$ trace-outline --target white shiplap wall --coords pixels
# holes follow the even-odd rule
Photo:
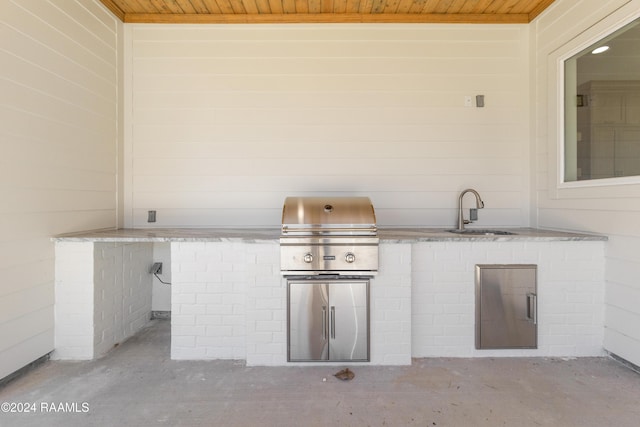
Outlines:
[[[528,226],[529,216],[529,54],[528,26],[520,25],[148,25],[127,25],[126,79],[131,85],[131,106],[127,109],[125,223],[130,226],[279,226],[283,199],[289,195],[366,195],[372,198],[381,225],[453,226],[458,193],[469,186],[478,189],[486,203],[478,225]],[[485,95],[486,108],[464,108],[464,96]],[[146,223],[148,210],[157,210],[157,223]]]
[[[585,48],[593,38],[622,22],[640,14],[640,0],[619,0],[603,2],[598,0],[556,0],[552,6],[532,24],[532,39],[535,43],[534,55],[536,87],[535,103],[537,107],[534,136],[536,154],[531,161],[536,161],[537,224],[542,227],[589,231],[610,236],[605,251],[606,263],[605,335],[604,340],[605,349],[640,366],[640,271],[640,226],[638,220],[640,213],[640,185],[614,185],[568,189],[558,189],[557,180],[558,115],[556,97],[559,85],[557,79],[557,59],[582,44]]]
[[[49,237],[59,233],[116,226],[117,74],[117,37],[122,27],[98,1],[76,0],[0,1],[0,143],[2,151],[0,158],[0,292],[0,379],[53,350],[54,302],[54,246]]]

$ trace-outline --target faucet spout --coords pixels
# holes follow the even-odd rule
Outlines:
[[[480,209],[484,208],[484,203],[481,198],[479,194],[476,190],[472,189],[466,189],[460,193],[458,201],[458,218],[457,231],[464,231],[464,225],[469,223],[472,221],[464,219],[463,212],[463,198],[465,194],[469,193],[473,193],[476,199],[476,208]]]

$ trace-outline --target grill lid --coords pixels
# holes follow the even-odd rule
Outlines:
[[[375,212],[369,197],[286,197],[282,214],[282,235],[364,235],[373,236],[377,235]]]

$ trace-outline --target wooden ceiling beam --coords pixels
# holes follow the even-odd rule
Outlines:
[[[552,4],[555,0],[100,0],[117,18],[126,23],[340,23],[513,23],[529,23]]]
[[[124,23],[154,23],[177,24],[249,23],[447,23],[520,24],[529,22],[529,14],[494,14],[490,15],[482,14],[446,14],[442,13],[426,14],[412,14],[384,13],[371,14],[349,13],[338,14],[330,13],[320,13],[248,14],[163,14],[124,14]]]

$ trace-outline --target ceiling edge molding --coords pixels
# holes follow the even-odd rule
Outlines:
[[[226,24],[279,23],[429,23],[480,24],[525,24],[530,22],[530,15],[526,14],[421,14],[387,14],[383,13],[375,14],[342,13],[292,14],[129,14],[123,13],[124,17],[120,19],[127,23],[194,24]],[[554,0],[546,0],[550,2]]]

